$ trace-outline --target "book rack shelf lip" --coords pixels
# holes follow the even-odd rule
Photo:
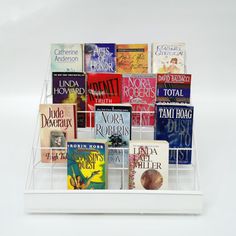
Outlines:
[[[203,195],[201,191],[190,191],[182,190],[184,191],[178,190],[152,190],[119,190],[107,189],[105,190],[25,190],[24,194],[75,194],[79,195],[84,194],[91,194],[89,195],[98,194],[108,194],[125,195],[123,194],[144,195],[150,194],[159,195],[197,195],[201,196]]]
[[[130,190],[96,190],[72,191],[67,190],[63,191],[25,191],[25,211],[28,213],[68,213],[91,214],[95,213],[106,214],[193,214],[202,214],[202,193],[199,191],[162,191],[136,190],[138,191]],[[83,204],[78,204],[79,202],[83,202]]]

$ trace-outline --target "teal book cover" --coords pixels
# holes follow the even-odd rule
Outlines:
[[[83,72],[83,44],[64,44],[60,43],[62,44],[52,44],[51,47],[51,72]]]

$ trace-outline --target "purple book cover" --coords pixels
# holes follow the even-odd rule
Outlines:
[[[113,43],[89,43],[84,45],[85,58],[84,56],[85,64],[85,71],[88,72],[105,72],[114,73],[116,69],[115,63],[116,61],[116,45]]]
[[[77,126],[80,127],[85,127],[86,121],[86,117],[85,113],[81,113],[81,111],[85,111],[86,105],[85,103],[86,99],[86,91],[85,74],[76,72],[65,72],[61,73],[53,72],[52,76],[53,80],[53,86],[52,91],[53,99],[53,103],[66,103],[64,104],[76,103],[77,105]]]

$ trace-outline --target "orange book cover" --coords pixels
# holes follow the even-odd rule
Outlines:
[[[40,104],[40,133],[41,155],[41,161],[45,163],[51,163],[49,162],[57,163],[61,163],[66,162],[66,141],[72,139],[77,138],[77,117],[76,104]]]
[[[126,73],[139,74],[148,73],[148,44],[117,44],[116,47],[117,55],[116,53],[117,59],[117,64],[116,69],[117,73]]]

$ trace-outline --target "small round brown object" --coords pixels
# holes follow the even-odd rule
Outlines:
[[[159,171],[158,171],[154,169],[149,169],[144,172],[141,177],[141,183],[144,188],[148,190],[154,190],[158,189],[162,186],[163,182],[163,178]]]

